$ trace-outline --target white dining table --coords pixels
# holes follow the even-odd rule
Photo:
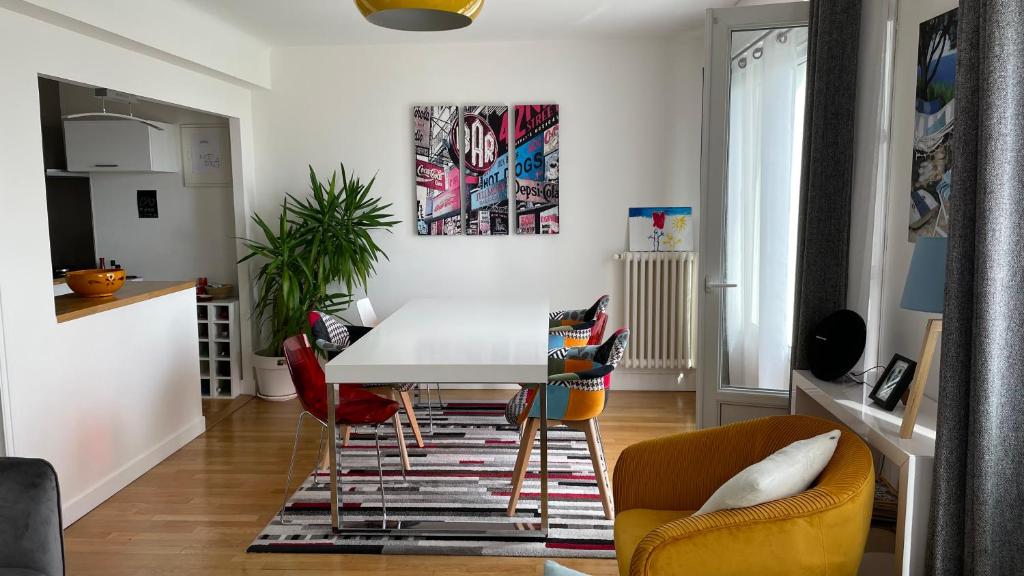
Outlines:
[[[545,537],[548,529],[547,364],[548,320],[548,299],[531,297],[505,298],[427,298],[410,301],[325,365],[328,394],[328,428],[331,436],[330,471],[332,530],[342,532],[374,533],[487,535],[498,533],[508,536]],[[516,383],[537,386],[540,412],[540,522],[518,522],[496,527],[494,523],[446,522],[401,522],[377,526],[344,524],[339,507],[337,444],[337,429],[335,421],[336,387],[341,384],[390,384],[407,382],[434,383],[471,387],[475,385]]]

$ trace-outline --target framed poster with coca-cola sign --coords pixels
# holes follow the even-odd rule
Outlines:
[[[466,235],[507,235],[509,226],[508,167],[509,154],[508,117],[508,106],[463,106],[463,177],[465,185]]]
[[[413,108],[413,136],[415,156],[416,227],[418,235],[459,235],[462,228],[462,208],[459,166],[457,150],[458,134],[458,107],[453,105],[417,106]]]
[[[559,105],[516,105],[514,126],[515,146],[515,193],[517,224],[517,234],[559,234]]]

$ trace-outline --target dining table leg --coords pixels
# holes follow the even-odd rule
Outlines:
[[[330,448],[329,454],[330,474],[330,488],[331,522],[332,528],[335,532],[340,529],[340,523],[338,493],[337,439],[336,410],[336,393],[335,384],[327,383],[327,392],[328,406],[327,412]]]
[[[549,496],[548,491],[548,436],[547,383],[543,383],[539,385],[540,405],[540,489],[541,511],[541,529],[544,533],[546,538],[548,531],[548,500]]]

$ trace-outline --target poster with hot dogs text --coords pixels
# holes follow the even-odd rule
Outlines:
[[[543,105],[518,105],[514,106],[515,170],[514,191],[516,207],[517,234],[559,234],[559,105]]]

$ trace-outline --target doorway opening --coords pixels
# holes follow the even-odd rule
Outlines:
[[[74,298],[65,279],[70,271],[99,268],[123,270],[127,281],[196,281],[201,301],[196,305],[200,379],[195,386],[205,398],[233,398],[245,391],[245,365],[251,349],[250,324],[238,302],[239,290],[249,284],[239,275],[237,238],[236,223],[245,221],[246,210],[237,191],[233,158],[232,119],[134,94],[40,75],[38,79],[55,311],[63,298]]]

